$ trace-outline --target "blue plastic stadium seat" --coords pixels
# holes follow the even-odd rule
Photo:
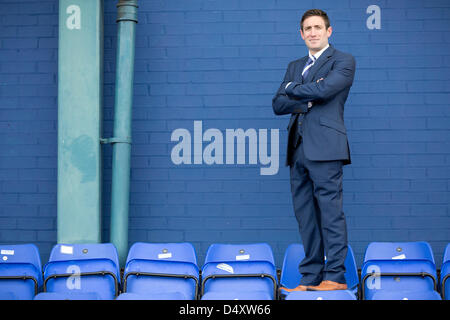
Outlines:
[[[302,276],[299,270],[299,265],[305,256],[303,244],[290,244],[286,250],[282,267],[280,282],[280,286],[288,288],[294,288],[299,285]],[[348,289],[356,297],[358,293],[358,288],[359,282],[357,266],[355,260],[353,250],[349,244],[345,264],[346,269],[345,276]],[[280,293],[282,297],[290,295],[282,289]]]
[[[258,243],[256,244],[212,244],[207,251],[204,265],[202,269],[202,278],[201,293],[205,294],[210,292],[231,293],[237,292],[242,293],[257,292],[265,292],[269,295],[271,299],[276,299],[277,293],[277,278],[272,249],[267,243]]]
[[[425,242],[374,242],[369,244],[366,250],[364,261],[361,273],[361,286],[363,299],[371,300],[374,294],[379,290],[400,291],[432,291],[437,289],[437,280],[436,269],[432,250],[429,244]]]
[[[357,299],[354,293],[348,290],[336,290],[334,291],[302,291],[292,292],[287,295],[286,300],[357,300]]]
[[[0,292],[0,300],[18,300],[14,294],[15,293],[9,292]]]
[[[130,293],[141,294],[149,298],[161,299],[158,295],[164,294],[164,299],[177,300],[193,300],[197,299],[199,276],[199,269],[197,265],[197,260],[194,247],[189,243],[147,243],[137,242],[130,248],[124,272],[124,292]]]
[[[39,291],[43,283],[42,276],[42,270],[40,256],[38,248],[32,244],[22,244],[18,245],[0,245],[0,299],[11,300],[32,300]]]
[[[449,243],[446,247],[444,254],[441,270],[440,279],[440,283],[441,293],[444,300],[450,300],[450,245]]]
[[[408,291],[400,290],[378,290],[372,295],[372,300],[442,300],[438,292],[431,290]]]
[[[97,293],[93,292],[84,292],[86,293],[80,292],[42,292],[35,296],[34,300],[101,300],[101,298]]]
[[[97,243],[92,243],[88,244],[58,244],[53,247],[48,263],[44,267],[44,292],[69,293],[76,293],[80,294],[91,293],[95,293],[103,300],[112,300],[117,296],[120,284],[120,271],[117,251],[114,245],[110,243],[101,244]]]
[[[200,300],[273,300],[272,295],[265,291],[254,291],[248,292],[244,291],[228,292],[219,292],[214,291],[205,293]]]
[[[126,292],[128,293],[123,293],[119,295],[116,299],[117,300],[186,300],[186,298],[184,294],[180,292],[163,293],[149,294],[130,293]]]

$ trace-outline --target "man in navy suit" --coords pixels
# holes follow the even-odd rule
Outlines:
[[[302,17],[300,33],[309,51],[307,56],[289,63],[284,79],[272,102],[275,115],[291,114],[288,130],[288,140],[286,165],[290,166],[290,181],[294,209],[305,251],[305,257],[298,267],[302,276],[300,285],[295,288],[281,288],[288,291],[323,290],[347,290],[344,264],[347,253],[347,229],[343,209],[343,165],[351,163],[350,154],[344,121],[344,106],[354,79],[355,67],[355,60],[352,55],[337,50],[328,43],[332,30],[327,14],[318,8],[306,11]],[[325,253],[327,262],[323,263]]]

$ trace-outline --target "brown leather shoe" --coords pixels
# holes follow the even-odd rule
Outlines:
[[[292,289],[284,287],[281,287],[278,289],[283,290],[287,292],[302,291],[307,291],[307,286],[301,285],[297,286],[297,287]]]
[[[317,286],[309,286],[307,287],[307,291],[323,291],[342,290],[346,290],[348,285],[335,282],[328,280],[324,280]]]

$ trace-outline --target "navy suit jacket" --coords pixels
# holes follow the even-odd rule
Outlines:
[[[302,140],[305,157],[313,161],[343,160],[344,165],[351,163],[350,153],[344,119],[344,105],[347,99],[354,78],[355,68],[355,60],[353,56],[335,49],[330,45],[316,61],[309,71],[307,77],[303,80],[301,74],[309,56],[307,56],[289,63],[284,79],[272,101],[273,110],[276,115],[292,114],[288,127],[288,140],[286,165],[290,165],[293,153],[297,145],[296,140],[297,123],[300,112],[304,114],[302,121]],[[309,100],[313,103],[312,108],[308,109]],[[292,82],[286,90],[285,87],[288,82]],[[317,82],[320,78],[324,79]]]

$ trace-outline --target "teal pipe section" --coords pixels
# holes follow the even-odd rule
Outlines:
[[[118,251],[121,266],[124,266],[128,251],[128,223],[130,176],[131,137],[132,102],[133,98],[133,85],[134,65],[135,43],[135,30],[137,22],[137,0],[119,0],[117,5],[118,11],[118,37],[116,65],[115,101],[114,138],[109,139],[113,146],[112,180],[111,203],[111,217],[110,240],[116,247]]]
[[[101,242],[101,183],[102,177],[100,136],[101,136],[103,84],[103,0],[59,0],[59,12],[58,79],[58,160],[57,193],[57,243],[64,243]]]

